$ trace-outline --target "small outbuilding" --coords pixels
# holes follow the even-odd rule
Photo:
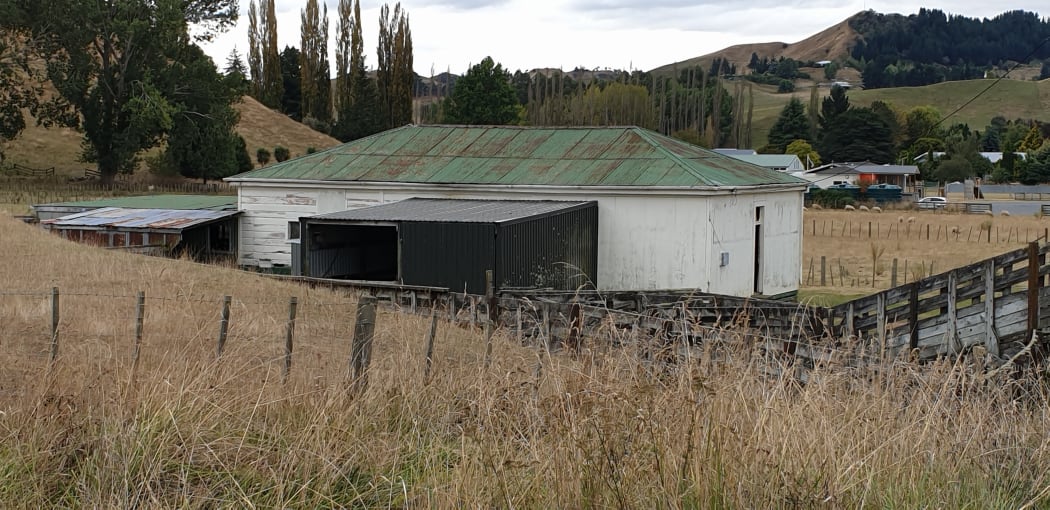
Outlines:
[[[33,212],[37,219],[41,221],[63,217],[71,214],[112,207],[130,209],[204,210],[213,210],[217,211],[230,210],[237,211],[237,197],[228,195],[200,195],[162,194],[160,195],[143,195],[105,198],[89,200],[37,204],[32,205]]]
[[[107,207],[40,221],[42,227],[66,239],[109,248],[118,248],[143,253],[162,255],[180,255],[184,253],[201,260],[233,259],[237,254],[238,211],[145,209]]]
[[[398,202],[302,218],[298,258],[293,252],[293,272],[315,277],[397,282],[408,285],[442,287],[473,294],[484,294],[486,287],[485,270],[492,270],[496,288],[524,287],[569,290],[596,285],[597,270],[598,210],[596,202],[552,201],[432,199],[413,198]]]

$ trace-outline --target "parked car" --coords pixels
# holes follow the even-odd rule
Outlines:
[[[938,209],[946,207],[948,203],[947,199],[944,197],[934,196],[929,197],[925,197],[919,200],[917,204],[920,209]]]

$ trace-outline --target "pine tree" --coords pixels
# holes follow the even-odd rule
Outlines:
[[[382,129],[390,129],[412,122],[412,86],[414,82],[412,43],[407,14],[401,8],[400,3],[396,3],[391,17],[389,6],[385,5],[381,8],[378,50],[377,83],[379,102],[379,124]]]
[[[302,112],[304,118],[313,118],[320,124],[327,124],[331,118],[330,90],[331,90],[327,52],[328,29],[327,8],[326,4],[322,15],[317,0],[308,0],[305,8],[301,13],[301,22],[300,75],[302,99]]]

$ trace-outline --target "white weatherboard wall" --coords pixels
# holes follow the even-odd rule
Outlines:
[[[291,257],[286,235],[288,223],[301,217],[334,212],[416,197],[503,200],[596,200],[599,205],[598,287],[609,290],[683,289],[692,288],[708,292],[745,296],[752,295],[754,266],[753,216],[755,205],[765,205],[763,294],[772,295],[797,290],[801,266],[801,190],[789,191],[723,193],[703,195],[677,191],[586,190],[558,188],[498,188],[421,185],[356,185],[293,183],[241,183],[238,190],[241,213],[241,265],[258,265],[262,259],[277,264],[290,264]],[[721,251],[730,251],[730,264],[719,267]]]

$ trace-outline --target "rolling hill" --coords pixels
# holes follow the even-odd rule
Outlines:
[[[1050,122],[1050,80],[1037,81],[1002,80],[987,92],[961,110],[950,119],[950,123],[966,123],[974,130],[982,130],[994,116],[1000,115],[1008,119],[1027,118]],[[990,84],[992,80],[967,80],[946,82],[920,87],[905,87],[849,91],[851,105],[866,106],[877,100],[888,102],[899,110],[907,110],[919,106],[929,105],[938,109],[942,115],[947,115],[975,96]],[[765,145],[769,130],[786,103],[794,96],[808,104],[810,91],[806,88],[791,94],[777,94],[771,86],[756,86],[753,125],[753,146],[758,147]],[[828,89],[823,88],[820,95],[828,95]]]
[[[310,147],[320,150],[339,144],[338,140],[308,127],[266,107],[251,97],[246,96],[235,107],[240,114],[237,132],[244,137],[249,152],[253,159],[258,148],[266,148],[272,152],[274,147],[280,145],[289,149],[293,157],[305,154]],[[6,150],[7,161],[34,168],[44,168],[55,167],[57,174],[70,177],[84,176],[84,170],[94,165],[78,162],[82,138],[81,134],[69,128],[46,128],[34,125],[31,121],[19,138],[9,143]]]
[[[795,43],[772,42],[736,45],[708,54],[655,68],[650,72],[659,73],[669,72],[677,68],[684,68],[698,65],[706,69],[715,58],[727,59],[739,69],[745,69],[753,53],[763,57],[777,58],[781,56],[800,61],[843,60],[847,57],[858,36],[856,32],[850,25],[851,17],[816,34]]]

